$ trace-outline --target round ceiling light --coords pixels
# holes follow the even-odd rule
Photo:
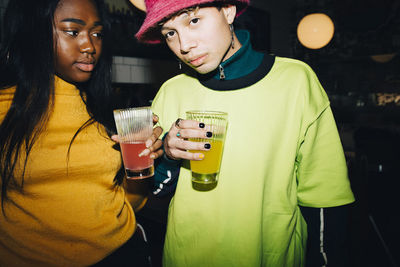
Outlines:
[[[143,11],[146,11],[146,7],[144,1],[145,0],[129,0],[135,7]]]
[[[330,42],[333,37],[334,33],[334,24],[329,16],[325,14],[321,13],[314,13],[306,16],[302,18],[298,25],[297,30],[297,35],[299,40],[302,45],[308,48],[313,49],[319,49],[325,46]]]

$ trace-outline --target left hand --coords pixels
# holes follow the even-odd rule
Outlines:
[[[153,128],[153,132],[151,136],[147,139],[145,143],[146,145],[146,149],[141,152],[139,156],[145,156],[150,154],[150,158],[155,159],[160,157],[163,155],[163,151],[161,148],[162,144],[162,140],[160,139],[159,138],[163,131],[163,130],[160,126],[156,126],[158,127]],[[158,116],[153,114],[153,125],[157,124],[158,120]],[[119,143],[118,135],[115,135],[111,136],[111,139],[116,142]]]

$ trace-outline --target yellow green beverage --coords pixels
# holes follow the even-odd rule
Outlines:
[[[207,187],[209,185],[217,184],[223,152],[225,136],[226,134],[228,119],[227,121],[228,115],[226,112],[218,111],[210,111],[204,110],[202,111],[196,110],[186,111],[186,118],[189,120],[193,120],[204,123],[205,130],[212,132],[212,136],[208,138],[190,138],[189,141],[208,143],[212,146],[209,150],[189,150],[193,153],[201,153],[205,156],[202,160],[196,161],[190,161],[190,167],[192,174],[192,182],[197,185],[200,185],[201,189],[205,189],[202,186],[204,185]]]
[[[204,183],[211,183],[216,182],[216,178],[219,171],[222,156],[223,148],[223,141],[219,140],[211,140],[207,141],[211,144],[211,149],[207,151],[199,150],[193,150],[189,152],[196,153],[203,153],[205,157],[199,161],[193,161],[195,160],[190,161],[191,170],[192,172],[192,176],[196,178],[195,182]]]

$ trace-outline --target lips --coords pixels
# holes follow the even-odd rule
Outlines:
[[[189,64],[195,67],[202,65],[204,63],[207,56],[208,55],[202,55],[200,56],[192,58],[194,59],[189,59]]]
[[[94,61],[82,61],[80,62],[76,62],[74,65],[79,69],[82,71],[86,72],[90,72],[93,71],[93,70],[95,66]]]

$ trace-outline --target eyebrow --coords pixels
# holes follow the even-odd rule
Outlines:
[[[177,18],[183,15],[184,15],[186,16],[182,19],[185,19],[190,18],[190,14],[191,10],[185,10],[181,12],[174,16],[171,16]],[[170,19],[166,19],[168,20],[162,22],[157,25],[161,27],[159,28],[162,30],[169,30],[173,28],[165,26],[165,23]]]
[[[82,26],[86,25],[86,22],[80,19],[72,18],[66,18],[60,21],[63,22],[72,22],[77,24],[84,25]],[[96,21],[94,24],[94,26],[100,26],[103,24],[99,21]]]
[[[160,28],[161,31],[165,30],[169,30],[172,28],[168,27],[164,26],[166,25],[160,25],[159,24]]]

